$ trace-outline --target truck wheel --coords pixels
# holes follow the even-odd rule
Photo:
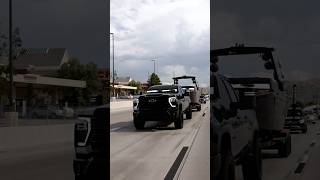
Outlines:
[[[246,180],[261,180],[262,178],[262,160],[260,144],[260,140],[258,135],[256,135],[253,140],[252,145],[244,160],[244,161],[242,164],[243,179]]]
[[[179,115],[177,119],[174,123],[175,128],[178,129],[182,129],[183,127],[183,120],[184,122],[183,117],[183,113],[180,111]]]
[[[279,149],[278,149],[280,157],[288,157],[290,155],[291,151],[291,137],[289,134],[286,138],[285,142],[281,144],[280,145]]]
[[[226,151],[224,150],[222,150],[221,159],[221,167],[219,171],[217,176],[217,180],[235,180],[235,165],[232,154],[230,149]]]
[[[307,125],[305,123],[302,127],[302,133],[306,134],[305,133],[307,132]]]
[[[138,118],[134,118],[133,122],[136,129],[139,130],[144,129],[145,121],[142,120]]]
[[[186,118],[188,119],[192,119],[192,109],[190,105],[186,114]]]

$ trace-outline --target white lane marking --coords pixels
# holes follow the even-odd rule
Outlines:
[[[122,128],[123,127],[118,127],[110,129],[110,132],[115,131],[116,131]]]
[[[305,154],[301,162],[299,163],[305,163],[306,164],[309,158],[309,153]]]

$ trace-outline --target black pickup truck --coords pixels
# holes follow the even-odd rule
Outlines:
[[[241,102],[237,93],[231,84],[229,79],[226,77],[217,73],[218,69],[219,69],[217,64],[218,60],[213,50],[211,50],[210,65],[210,104],[211,108],[210,125],[210,160],[211,178],[218,180],[236,180],[236,166],[241,164],[242,168],[243,180],[249,180],[253,179],[257,180],[261,180],[262,176],[262,163],[260,146],[258,121],[254,110],[249,106],[243,102]]]
[[[174,122],[175,129],[179,129],[183,128],[183,114],[186,114],[187,119],[192,119],[192,109],[190,105],[190,97],[186,96],[183,90],[180,85],[156,85],[151,87],[150,87],[145,95],[141,95],[138,99],[134,100],[133,105],[133,122],[136,129],[143,129],[146,121],[161,121]]]
[[[109,123],[109,114],[110,108],[107,106],[99,106],[97,107],[87,108],[83,110],[79,113],[78,118],[75,123],[74,132],[74,145],[75,155],[73,161],[73,167],[75,178],[75,180],[85,180],[89,179],[96,180],[108,179],[108,173],[106,170],[109,165],[108,160],[109,159],[108,146],[107,147],[109,137],[107,133],[107,123]]]

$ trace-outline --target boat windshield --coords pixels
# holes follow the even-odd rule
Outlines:
[[[302,111],[301,110],[297,110],[289,109],[287,115],[288,116],[302,116]]]
[[[147,91],[148,94],[153,93],[177,93],[178,91],[177,86],[152,86],[154,87],[150,87]]]

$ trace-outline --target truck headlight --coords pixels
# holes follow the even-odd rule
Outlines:
[[[76,145],[79,146],[85,146],[89,137],[90,131],[91,131],[90,118],[84,117],[80,117],[76,120],[75,125],[74,140]]]
[[[176,107],[177,105],[177,99],[174,97],[169,97],[169,99],[168,100],[171,107]]]
[[[139,99],[134,99],[133,102],[133,109],[136,110],[138,109],[139,101]]]

